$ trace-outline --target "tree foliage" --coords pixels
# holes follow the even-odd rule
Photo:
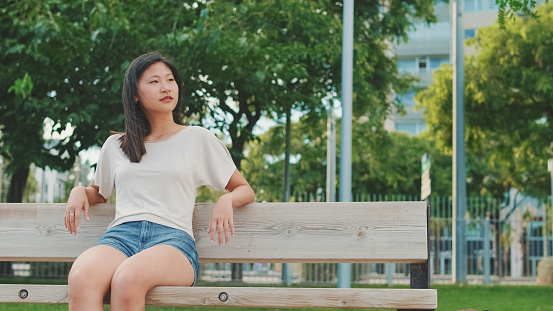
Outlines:
[[[432,159],[431,179],[432,179],[432,195],[445,196],[451,195],[451,156],[443,155],[425,135],[418,137],[409,136],[405,133],[378,131],[372,128],[369,122],[356,120],[353,124],[352,159],[352,193],[357,194],[399,194],[420,197],[421,181],[421,156],[428,152]],[[313,197],[326,191],[327,141],[327,127],[325,117],[313,122],[304,118],[292,124],[291,167],[291,193],[301,195],[308,193]],[[243,166],[246,175],[260,200],[273,201],[282,201],[284,162],[284,146],[285,142],[284,125],[279,125],[270,129],[250,144],[247,151],[248,155]],[[340,121],[337,127],[337,149],[339,150],[340,140]],[[339,171],[339,152],[338,150],[337,165]],[[339,179],[337,175],[338,186],[339,190]]]
[[[476,47],[478,55],[467,57],[465,61],[465,113],[467,157],[468,192],[484,194],[503,199],[511,187],[530,195],[541,196],[549,194],[547,164],[547,159],[553,155],[553,131],[551,130],[553,114],[553,48],[551,28],[553,27],[553,5],[545,5],[536,11],[540,18],[519,17],[506,21],[504,29],[497,23],[490,27],[479,29],[478,36],[468,42]],[[438,145],[451,153],[452,125],[452,71],[450,67],[443,67],[434,75],[434,84],[416,96],[419,106],[425,108],[425,117],[431,134],[436,138]]]
[[[20,201],[30,163],[63,171],[71,167],[78,152],[102,143],[112,130],[123,131],[121,96],[122,77],[127,65],[137,55],[152,50],[163,49],[170,33],[174,28],[187,27],[195,17],[188,14],[177,14],[183,5],[169,0],[160,2],[138,1],[125,2],[102,0],[80,2],[51,0],[39,1],[12,1],[2,0],[0,7],[0,27],[3,37],[0,47],[0,87],[3,95],[0,99],[0,154],[8,160],[7,172],[13,174],[8,201]],[[52,119],[55,125],[53,131],[61,132],[69,123],[73,130],[72,135],[60,141],[45,143],[43,136],[43,125],[46,118]]]
[[[499,6],[498,19],[498,23],[501,29],[505,29],[505,17],[515,18],[516,14],[523,15],[531,16],[534,18],[538,18],[539,16],[534,10],[538,1],[532,0],[496,0],[496,4]],[[549,0],[544,1],[548,4]]]
[[[0,27],[3,37],[0,47],[0,85],[3,95],[0,99],[1,154],[8,159],[7,172],[13,175],[8,201],[20,201],[30,163],[62,170],[70,168],[78,152],[102,143],[111,130],[123,131],[120,92],[124,70],[131,60],[142,53],[159,50],[175,58],[184,78],[184,101],[187,115],[193,120],[199,120],[207,114],[232,138],[232,152],[239,167],[244,144],[253,138],[252,130],[262,116],[278,117],[292,107],[315,115],[325,113],[320,99],[330,92],[339,96],[340,88],[342,7],[340,2],[279,0],[263,1],[192,1],[183,3],[176,1],[126,1],[98,0],[81,2],[52,0],[36,1],[26,0],[18,1],[0,0]],[[384,119],[392,105],[385,100],[392,88],[404,90],[410,80],[398,77],[393,58],[386,54],[388,40],[404,36],[412,17],[433,21],[431,0],[393,1],[383,8],[377,0],[356,1],[355,26],[355,85],[354,104],[358,113],[370,112],[375,125]],[[69,123],[74,133],[65,139],[45,145],[43,127],[46,117],[54,121],[54,131],[61,132]]]
[[[251,1],[214,1],[198,7],[201,17],[195,27],[183,35],[195,44],[190,49],[191,53],[179,59],[192,77],[187,87],[186,106],[191,107],[190,114],[210,115],[217,127],[230,134],[235,162],[239,164],[246,143],[253,138],[253,128],[262,117],[279,118],[291,108],[318,116],[327,114],[321,100],[329,93],[339,97],[341,84],[342,6],[341,2],[283,0]],[[434,21],[432,0],[409,1],[392,1],[384,7],[377,0],[366,0],[355,2],[354,108],[358,116],[370,112],[372,125],[381,125],[394,103],[386,100],[392,88],[403,91],[412,80],[398,76],[394,60],[387,52],[389,41],[404,36],[412,18],[420,18],[429,22]]]

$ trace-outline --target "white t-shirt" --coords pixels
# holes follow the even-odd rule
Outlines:
[[[116,188],[116,213],[115,218],[108,228],[126,222],[144,220],[183,230],[193,237],[192,220],[197,188],[206,184],[216,191],[224,191],[227,184],[236,168],[226,147],[213,133],[201,127],[189,126],[168,139],[158,142],[145,142],[146,152],[139,163],[131,163],[120,147],[120,134],[111,135],[103,145],[98,162],[94,181],[99,188],[99,192],[106,200],[110,197]]]

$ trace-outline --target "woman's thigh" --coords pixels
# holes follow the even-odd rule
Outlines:
[[[108,290],[113,276],[119,265],[128,258],[119,251],[112,247],[104,245],[99,245],[91,248],[82,253],[75,261],[71,269],[68,280],[70,292],[77,291],[86,290],[88,294],[94,294],[103,296]],[[72,294],[79,294],[74,292]]]
[[[112,292],[117,289],[118,285],[124,288],[128,288],[128,286],[139,287],[138,290],[145,293],[152,288],[156,286],[190,286],[194,283],[195,277],[194,269],[189,259],[180,251],[174,247],[169,245],[157,245],[144,250],[133,256],[125,260],[117,269],[113,278],[112,287]]]

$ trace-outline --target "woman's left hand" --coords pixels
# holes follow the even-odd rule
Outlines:
[[[216,231],[217,232],[219,245],[228,244],[230,236],[234,237],[235,233],[234,229],[233,216],[233,211],[232,200],[229,196],[223,195],[219,199],[212,212],[212,213],[209,225],[208,233],[210,233],[210,238],[212,244],[214,241]]]

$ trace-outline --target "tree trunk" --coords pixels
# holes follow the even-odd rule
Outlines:
[[[7,198],[7,203],[21,203],[23,198],[23,192],[26,185],[30,169],[29,167],[20,168],[16,169],[12,176],[8,193]]]
[[[239,131],[237,125],[230,124],[229,131],[232,142],[232,157],[237,169],[241,171],[241,161],[243,158],[244,145],[253,138],[252,132],[255,125],[260,118],[261,114],[260,109],[260,105],[255,105],[255,116],[248,108],[247,99],[243,92],[240,92],[240,112],[234,116],[234,122],[239,122],[243,115],[247,118],[248,124]],[[232,281],[237,282],[242,282],[243,273],[242,263],[233,263],[231,277]]]
[[[243,154],[245,142],[239,137],[231,137],[232,141],[232,149],[231,156],[234,163],[237,169],[240,171],[241,167],[241,161],[243,157]]]

